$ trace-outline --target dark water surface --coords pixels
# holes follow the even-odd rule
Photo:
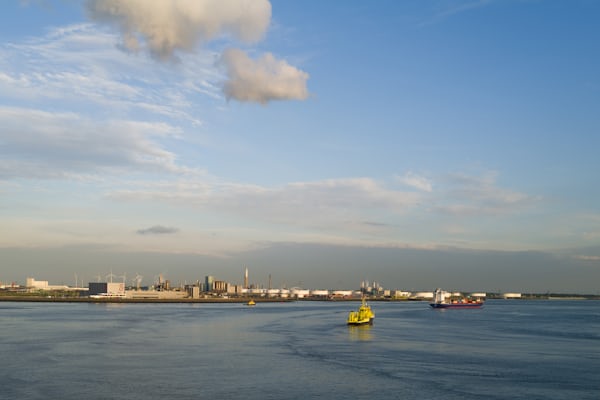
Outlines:
[[[421,302],[371,303],[377,318],[373,326],[349,327],[344,324],[347,312],[358,307],[359,302],[323,302],[259,303],[254,307],[237,304],[128,304],[0,303],[0,399],[307,399],[319,396],[328,399],[434,399],[600,399],[600,301],[495,301],[489,300],[481,310],[433,310]]]

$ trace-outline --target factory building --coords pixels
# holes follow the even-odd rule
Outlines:
[[[228,291],[228,283],[224,281],[216,280],[213,283],[213,288],[212,292],[220,294],[229,292]]]
[[[49,286],[48,281],[38,281],[33,278],[29,277],[26,280],[26,287],[29,288],[37,289],[41,289],[43,290],[48,289]]]
[[[125,284],[122,282],[90,282],[88,292],[89,296],[117,297],[125,297]]]
[[[214,281],[215,281],[214,277],[209,275],[205,277],[204,291],[207,292],[212,292],[214,289]]]
[[[398,299],[407,298],[408,298],[411,296],[411,292],[399,290],[393,290],[391,291],[390,292],[390,297]]]
[[[26,285],[27,289],[31,291],[40,290],[50,291],[55,290],[75,290],[78,288],[70,288],[65,285],[49,285],[48,281],[38,281],[31,277],[26,277]]]
[[[228,284],[227,289],[227,294],[234,295],[241,295],[243,291],[242,285],[240,285]]]
[[[194,299],[196,299],[200,298],[200,287],[198,286],[187,286],[186,288],[186,292],[188,297]]]

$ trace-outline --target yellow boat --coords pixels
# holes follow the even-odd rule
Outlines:
[[[247,305],[250,306],[254,306],[256,304],[254,300],[252,299],[248,301]]]
[[[369,305],[366,302],[365,298],[363,296],[361,305],[357,311],[350,311],[347,321],[347,325],[357,325],[372,324],[375,316]]]

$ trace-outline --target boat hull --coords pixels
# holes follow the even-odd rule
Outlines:
[[[372,325],[373,323],[373,319],[365,319],[367,320],[353,321],[348,321],[347,324],[350,325],[356,326],[363,325]]]
[[[483,305],[483,303],[430,303],[430,307],[438,309],[455,308],[481,308]]]

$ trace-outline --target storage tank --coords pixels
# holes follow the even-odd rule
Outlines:
[[[309,296],[310,292],[308,289],[292,289],[291,291],[291,295],[292,297],[303,298]]]
[[[433,297],[433,292],[414,292],[411,297],[421,299],[432,299]]]
[[[250,288],[252,289],[248,289],[248,294],[256,296],[263,296],[266,292],[266,290],[265,289],[257,288]]]
[[[352,296],[353,292],[354,291],[348,290],[337,290],[332,292],[332,294],[337,297],[348,297]]]

